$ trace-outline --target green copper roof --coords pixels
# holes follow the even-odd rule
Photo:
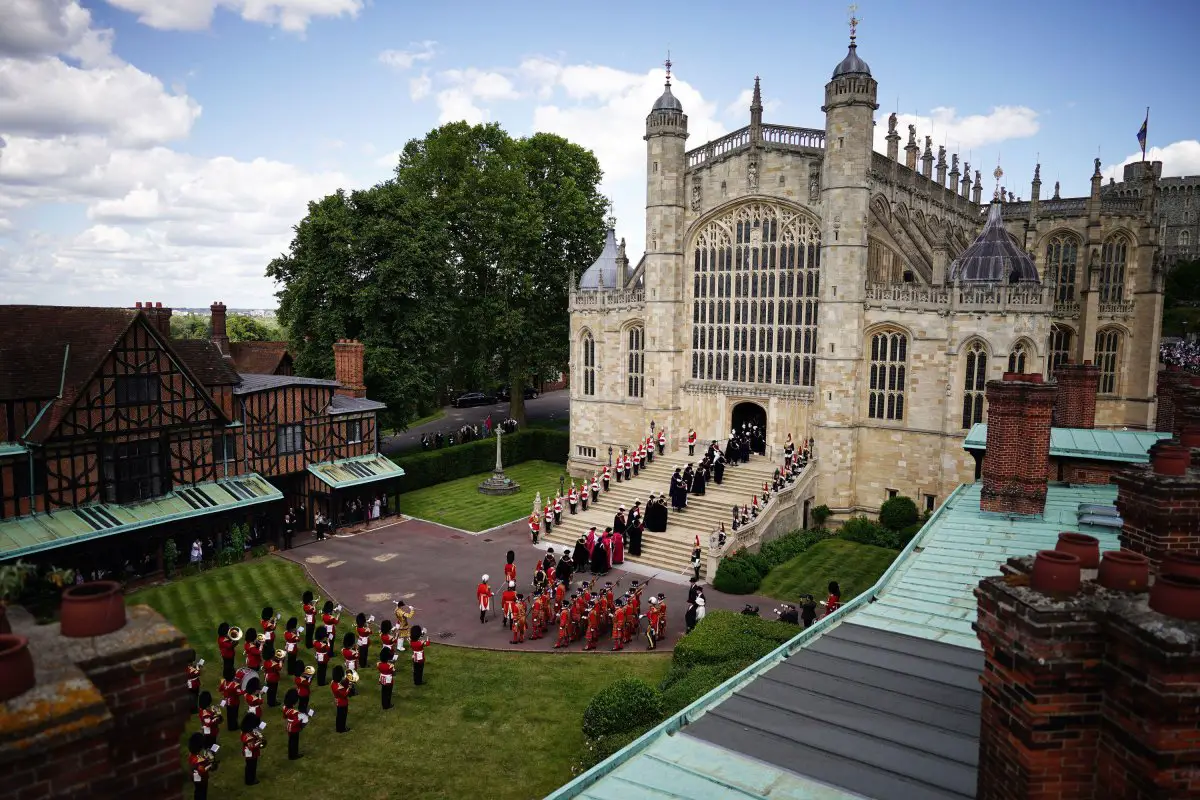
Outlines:
[[[283,495],[259,475],[251,473],[236,478],[182,487],[164,496],[150,501],[130,505],[96,504],[0,521],[0,559],[14,558],[81,542],[228,510],[282,499]]]
[[[778,768],[692,735],[692,725],[748,687],[797,652],[805,650],[845,623],[866,626],[977,651],[979,647],[971,625],[977,615],[973,590],[983,576],[996,575],[1007,558],[1053,548],[1061,531],[1085,532],[1098,538],[1102,549],[1118,549],[1117,530],[1079,524],[1080,505],[1111,506],[1116,497],[1116,486],[1049,486],[1045,514],[1040,517],[1011,517],[979,511],[980,483],[958,487],[874,586],[835,612],[667,720],[618,753],[549,795],[549,800],[584,797],[588,800],[666,800],[676,798],[798,798],[805,800],[836,800],[858,796],[813,778]]]
[[[23,446],[17,443],[11,442],[0,442],[0,457],[25,454],[28,450]]]
[[[386,479],[400,477],[405,474],[404,470],[389,459],[379,454],[370,455],[317,464],[308,465],[307,469],[333,489],[341,489]]]
[[[1148,463],[1148,449],[1159,440],[1171,438],[1171,434],[1163,432],[1072,428],[1056,428],[1051,429],[1050,457],[1080,458],[1138,463]],[[975,423],[964,441],[964,448],[970,450],[986,450],[987,423]]]

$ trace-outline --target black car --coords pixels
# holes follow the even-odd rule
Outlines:
[[[452,401],[452,405],[457,408],[465,408],[479,406],[491,405],[495,402],[495,398],[491,395],[483,392],[468,392],[456,398]]]
[[[525,399],[529,400],[538,398],[538,392],[530,387],[525,387],[523,391],[524,400]],[[510,401],[511,397],[511,392],[510,388],[506,387],[499,391],[498,398],[503,401]]]

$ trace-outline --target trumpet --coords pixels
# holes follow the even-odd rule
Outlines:
[[[240,641],[243,637],[243,633],[242,628],[235,626],[229,628],[227,634],[227,638],[234,642]]]
[[[220,723],[224,721],[224,714],[221,706],[217,705],[211,705],[208,710],[215,720],[215,724],[219,726]]]
[[[349,683],[353,685],[358,683],[360,679],[359,673],[355,670],[347,670],[345,676],[345,680]]]
[[[259,645],[265,642],[267,637],[264,634],[260,633],[256,635],[256,641]]]
[[[260,728],[256,728],[251,731],[251,735],[256,738],[260,747],[265,747],[267,743],[267,739],[264,732]]]
[[[197,756],[208,771],[215,771],[219,766],[217,755],[209,750],[204,750],[197,754]]]

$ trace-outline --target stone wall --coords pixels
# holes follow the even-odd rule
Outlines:
[[[33,689],[0,705],[0,774],[4,775],[2,795],[20,800],[150,798],[181,798],[184,783],[179,746],[189,714],[184,667],[195,657],[181,633],[148,606],[130,607],[125,627],[105,636],[83,639],[62,638],[57,624],[40,626],[22,609],[10,608],[7,613],[15,634],[28,637],[38,682]]]

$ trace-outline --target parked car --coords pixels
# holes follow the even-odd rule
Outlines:
[[[511,401],[511,391],[509,387],[503,387],[498,393],[498,399],[502,401]],[[530,387],[525,387],[523,391],[523,395],[526,400],[538,398],[538,392],[534,389]]]
[[[482,392],[468,392],[454,399],[452,405],[457,408],[465,408],[478,406],[491,405],[496,402],[495,398],[490,394]]]

